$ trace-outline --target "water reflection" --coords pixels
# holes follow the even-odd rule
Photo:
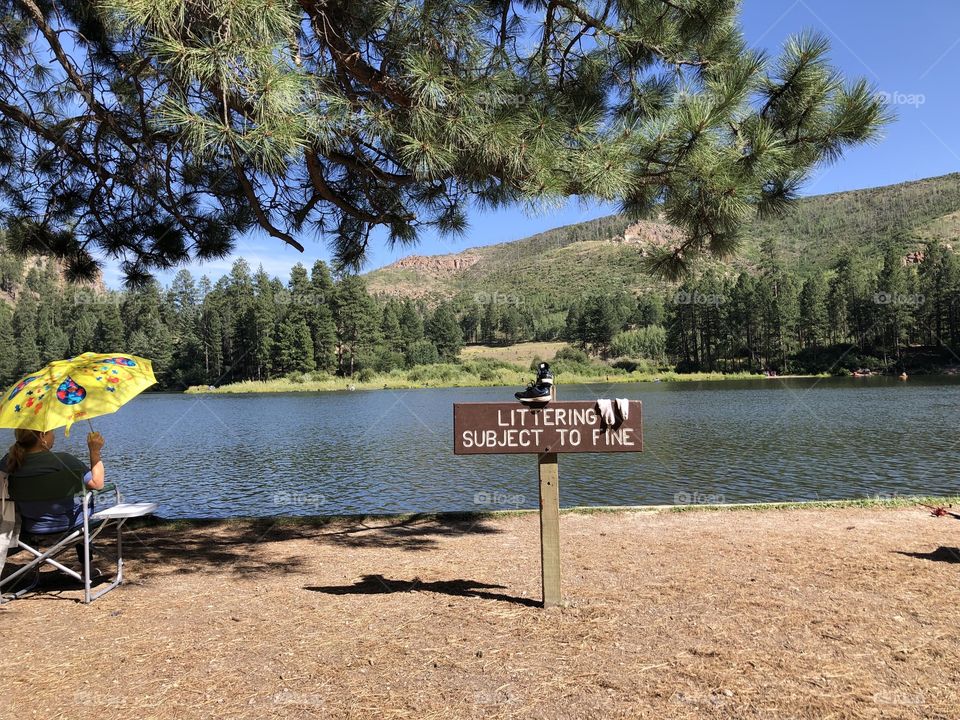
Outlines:
[[[217,517],[239,515],[365,513],[494,509],[538,505],[534,456],[452,456],[452,403],[456,401],[499,401],[511,397],[509,388],[423,390],[231,396],[148,395],[137,399],[118,414],[93,421],[107,437],[107,468],[131,498],[157,500],[165,517]],[[769,380],[699,383],[560,386],[561,398],[625,397],[644,400],[645,453],[561,456],[561,504],[566,505],[660,504],[678,501],[778,501],[904,494],[946,494],[960,491],[953,469],[957,465],[960,382],[950,378],[915,378],[906,383],[880,379]],[[83,455],[84,425],[77,425],[74,436],[60,445]]]

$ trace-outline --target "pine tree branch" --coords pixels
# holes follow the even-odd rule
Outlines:
[[[239,156],[235,148],[231,147],[231,154],[235,174],[247,200],[253,210],[259,225],[272,236],[281,240],[299,251],[304,252],[305,248],[287,232],[281,230],[274,225],[264,210],[255,190],[240,162]]]
[[[397,185],[409,185],[415,181],[414,176],[407,173],[401,174],[388,172],[378,167],[368,158],[359,154],[355,156],[337,151],[333,151],[325,154],[328,158],[345,166],[352,170],[366,174],[380,182]]]
[[[33,0],[14,0],[25,10],[48,43],[58,62],[84,101],[100,122],[107,124],[124,140],[132,150],[137,151],[136,145],[117,123],[114,114],[98,101],[67,53],[60,42],[58,35],[46,20],[42,12]]]
[[[300,7],[312,18],[320,22],[323,42],[329,50],[335,62],[352,76],[378,94],[385,96],[401,107],[411,107],[413,103],[409,95],[397,88],[394,80],[376,69],[363,60],[359,51],[349,45],[343,37],[343,33],[335,21],[332,7],[321,0],[297,0]]]
[[[616,28],[606,25],[606,12],[602,18],[595,17],[583,10],[575,0],[550,0],[551,5],[555,4],[567,10],[581,21],[586,27],[595,29],[602,32],[615,40],[619,40],[624,37],[624,33]],[[640,43],[646,48],[659,56],[666,62],[675,66],[706,67],[712,63],[708,60],[695,60],[672,57],[665,49],[660,46],[641,40]]]
[[[323,198],[351,216],[366,223],[376,224],[382,222],[385,218],[373,215],[355,206],[336,194],[326,181],[323,175],[322,169],[313,152],[307,148],[304,154],[309,176],[314,187]]]
[[[114,178],[113,174],[108,171],[100,164],[93,161],[88,157],[45,125],[23,111],[0,100],[0,111],[9,118],[30,129],[61,150],[98,177]]]

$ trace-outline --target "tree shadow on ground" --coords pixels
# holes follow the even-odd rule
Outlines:
[[[421,551],[435,549],[443,538],[474,534],[482,535],[502,532],[480,516],[452,515],[414,515],[395,518],[368,516],[329,518],[310,517],[298,518],[253,518],[229,520],[194,520],[142,523],[126,529],[124,535],[124,556],[137,561],[144,575],[160,575],[178,572],[230,571],[240,575],[297,572],[305,562],[302,554],[289,554],[284,558],[266,557],[259,546],[293,540],[304,540],[353,548],[394,549]]]
[[[383,523],[383,519],[363,520],[323,533],[321,540],[325,542],[359,548],[391,548],[407,550],[428,550],[437,547],[441,538],[469,535],[489,535],[502,532],[480,516],[452,515],[415,515]]]
[[[416,577],[411,580],[389,579],[379,574],[365,576],[352,585],[329,586],[305,586],[304,590],[335,595],[366,594],[386,594],[410,592],[430,592],[459,597],[472,597],[502,601],[532,607],[540,607],[541,603],[537,600],[488,591],[492,589],[504,589],[503,585],[489,584],[465,579],[425,582]]]
[[[960,548],[955,547],[939,546],[935,551],[924,553],[918,552],[896,551],[899,554],[910,557],[932,561],[956,564],[960,564]]]
[[[49,566],[45,566],[38,572],[36,568],[28,571],[22,576],[3,588],[4,595],[29,588],[23,597],[42,597],[48,599],[64,600],[75,603],[83,603],[83,582]],[[5,579],[23,567],[28,559],[18,554],[12,560],[8,560],[0,574]],[[115,567],[106,567],[106,572],[92,579],[91,588],[95,590],[102,585],[112,581],[115,577],[113,573]],[[80,572],[78,564],[67,561],[64,564]],[[64,562],[64,557],[57,557],[57,562]]]

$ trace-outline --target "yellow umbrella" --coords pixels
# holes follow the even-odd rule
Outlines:
[[[145,389],[156,383],[150,360],[125,354],[98,354],[89,352],[70,359],[55,361],[35,373],[30,373],[6,390],[0,404],[0,427],[23,428],[46,431],[65,426],[67,436],[72,423],[114,412]]]

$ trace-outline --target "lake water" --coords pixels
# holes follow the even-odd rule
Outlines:
[[[512,400],[512,388],[458,388],[252,395],[144,395],[116,414],[93,421],[108,440],[104,453],[109,479],[117,480],[128,499],[157,501],[163,517],[220,517],[244,515],[427,512],[537,507],[536,457],[531,455],[453,456],[452,402]],[[881,379],[813,379],[558,386],[561,399],[627,398],[643,400],[645,453],[566,455],[560,457],[560,494],[562,506],[811,500],[960,492],[957,470],[960,452],[960,378],[912,378],[907,382]],[[78,423],[70,440],[58,439],[58,447],[85,456],[86,423]]]

